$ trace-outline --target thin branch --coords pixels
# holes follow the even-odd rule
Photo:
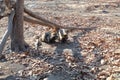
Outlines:
[[[13,11],[12,10],[8,18],[9,19],[8,22],[8,28],[4,35],[3,36],[2,40],[0,44],[0,54],[1,54],[5,46],[5,44],[8,38],[12,31],[13,23],[12,25],[14,14],[15,16],[15,12]]]

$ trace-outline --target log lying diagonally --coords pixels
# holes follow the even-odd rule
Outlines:
[[[38,24],[45,26],[47,26],[51,28],[55,28],[57,30],[61,28],[68,29],[69,31],[74,30],[88,30],[96,28],[96,27],[89,28],[85,28],[73,27],[64,27],[57,24],[49,21],[41,17],[30,10],[24,7],[24,12],[28,14],[29,16],[34,17],[33,18],[28,17],[28,16],[24,16],[25,20],[25,21],[33,23]],[[32,19],[34,18],[35,18],[36,19]]]
[[[8,17],[8,26],[7,30],[3,36],[2,41],[0,43],[0,54],[1,54],[4,48],[6,42],[8,38],[12,31],[13,24],[12,24],[15,13],[14,11],[15,10],[11,11],[10,15]]]
[[[24,8],[24,12],[28,14],[30,16],[34,18],[36,19],[33,19],[26,16],[24,16],[25,20],[25,21],[35,23],[46,26],[53,28],[59,29],[62,28],[72,30],[88,30],[92,28],[85,28],[71,27],[64,27],[57,24],[49,21],[41,17],[30,10],[25,7]]]

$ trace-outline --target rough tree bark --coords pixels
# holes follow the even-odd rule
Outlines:
[[[11,50],[17,52],[21,51],[25,51],[28,45],[26,44],[24,40],[23,29],[23,23],[24,19],[23,15],[24,9],[24,0],[17,0],[15,7],[15,15],[13,21],[13,29],[11,35]]]

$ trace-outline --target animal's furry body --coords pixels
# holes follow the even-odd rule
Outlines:
[[[48,43],[52,43],[56,42],[56,40],[60,41],[62,43],[66,42],[68,38],[68,32],[64,29],[60,29],[56,31],[51,32],[53,31],[51,31],[47,32],[42,35],[41,40],[44,42]]]

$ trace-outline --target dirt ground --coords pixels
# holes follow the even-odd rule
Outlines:
[[[39,49],[36,49],[35,46],[36,40],[36,36],[41,36],[42,33],[48,30],[48,28],[47,27],[36,24],[29,23],[25,22],[24,25],[24,34],[26,42],[30,45],[30,48],[28,52],[25,52],[21,54],[13,53],[10,52],[10,39],[8,39],[3,55],[5,55],[5,57],[1,58],[0,67],[0,80],[120,80],[120,0],[25,0],[25,6],[30,9],[34,12],[42,17],[65,27],[80,27],[91,28],[91,30],[75,30],[69,33],[68,43],[61,44],[61,43],[48,44],[42,42],[42,45],[39,46]],[[6,29],[7,25],[7,18],[4,18],[0,20],[0,39],[1,39]]]

